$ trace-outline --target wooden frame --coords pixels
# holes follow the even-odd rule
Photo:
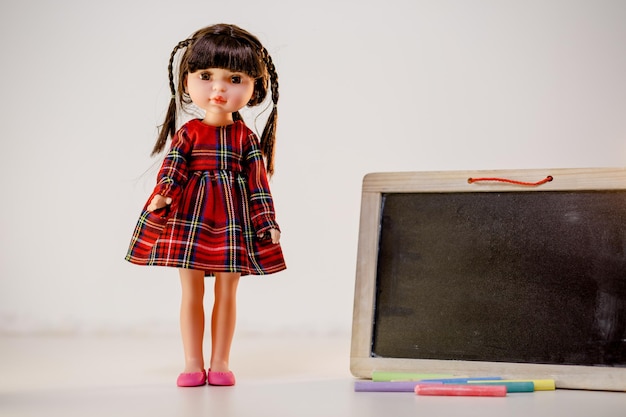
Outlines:
[[[376,290],[376,277],[382,193],[448,192],[491,192],[551,190],[626,190],[626,168],[599,168],[594,169],[544,169],[522,170],[379,173],[367,174],[363,180],[357,260],[350,368],[353,375],[359,378],[371,378],[372,371],[442,373],[471,376],[499,375],[505,378],[517,379],[524,378],[553,378],[558,388],[626,391],[626,367],[606,367],[470,361],[385,358],[373,357],[371,350]],[[551,175],[554,180],[536,187],[527,187],[520,185],[491,181],[469,183],[468,178],[504,178],[527,182],[539,181]]]

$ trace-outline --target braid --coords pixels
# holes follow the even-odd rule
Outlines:
[[[173,63],[178,50],[188,47],[193,41],[193,39],[187,39],[177,44],[171,53],[168,65],[169,84],[171,96],[170,101],[164,122],[161,126],[160,132],[151,154],[153,156],[161,152],[164,148],[168,138],[176,133],[176,115],[177,111],[176,100],[176,86],[174,80],[174,72]]]
[[[278,82],[278,76],[271,57],[265,48],[261,46],[262,57],[267,69],[269,76],[273,103],[272,110],[266,124],[261,137],[261,150],[266,159],[266,163],[268,175],[272,175],[274,170],[275,137],[277,122],[277,106],[279,97]]]

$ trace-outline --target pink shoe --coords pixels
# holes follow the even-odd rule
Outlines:
[[[183,373],[180,374],[177,379],[177,386],[182,387],[192,387],[201,386],[206,384],[207,378],[206,374],[203,369],[201,372]]]
[[[214,372],[209,369],[208,372],[208,381],[209,385],[220,386],[231,386],[235,385],[235,378],[234,374],[230,371],[226,372]]]

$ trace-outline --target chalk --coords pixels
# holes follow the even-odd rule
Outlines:
[[[489,377],[465,377],[445,378],[423,379],[422,378],[421,382],[440,382],[446,384],[463,384],[467,383],[471,381],[477,382],[484,381],[488,381],[501,380],[501,377],[495,377],[491,376]]]
[[[396,381],[392,382],[382,381],[378,382],[372,381],[355,381],[355,388],[354,388],[356,392],[410,392],[414,391],[416,385],[419,384],[419,381]]]
[[[416,395],[439,396],[478,396],[499,397],[503,397],[507,395],[507,391],[506,387],[501,385],[487,386],[475,384],[471,385],[470,384],[448,385],[424,384],[426,385],[418,384],[415,388]]]
[[[355,385],[354,388],[355,392],[414,392],[415,386],[423,382],[419,381],[355,381]],[[442,385],[442,382],[432,383],[435,384]]]
[[[395,372],[373,371],[372,374],[372,381],[380,382],[399,381],[416,381],[426,379],[447,378],[451,378],[455,376],[451,374],[435,374],[417,373]]]
[[[548,391],[555,390],[556,388],[554,379],[503,379],[498,382],[532,382],[534,385],[534,391]],[[478,381],[474,382],[475,381],[468,381],[468,384],[478,383]],[[481,382],[486,382],[485,380]]]
[[[532,392],[535,391],[535,387],[533,381],[507,381],[500,380],[496,381],[468,381],[467,384],[471,385],[490,386],[497,385],[501,385],[506,387],[508,393]]]

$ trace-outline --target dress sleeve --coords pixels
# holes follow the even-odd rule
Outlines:
[[[251,221],[257,234],[261,234],[273,228],[274,229],[280,230],[275,218],[275,214],[273,200],[271,194],[263,157],[259,147],[258,140],[254,133],[249,133],[244,151],[249,201],[249,208]]]
[[[153,195],[159,194],[165,197],[171,197],[174,202],[179,198],[188,179],[188,160],[192,147],[190,139],[185,128],[181,128],[175,135],[172,140],[171,146],[165,157],[157,176],[157,183],[154,190]]]

